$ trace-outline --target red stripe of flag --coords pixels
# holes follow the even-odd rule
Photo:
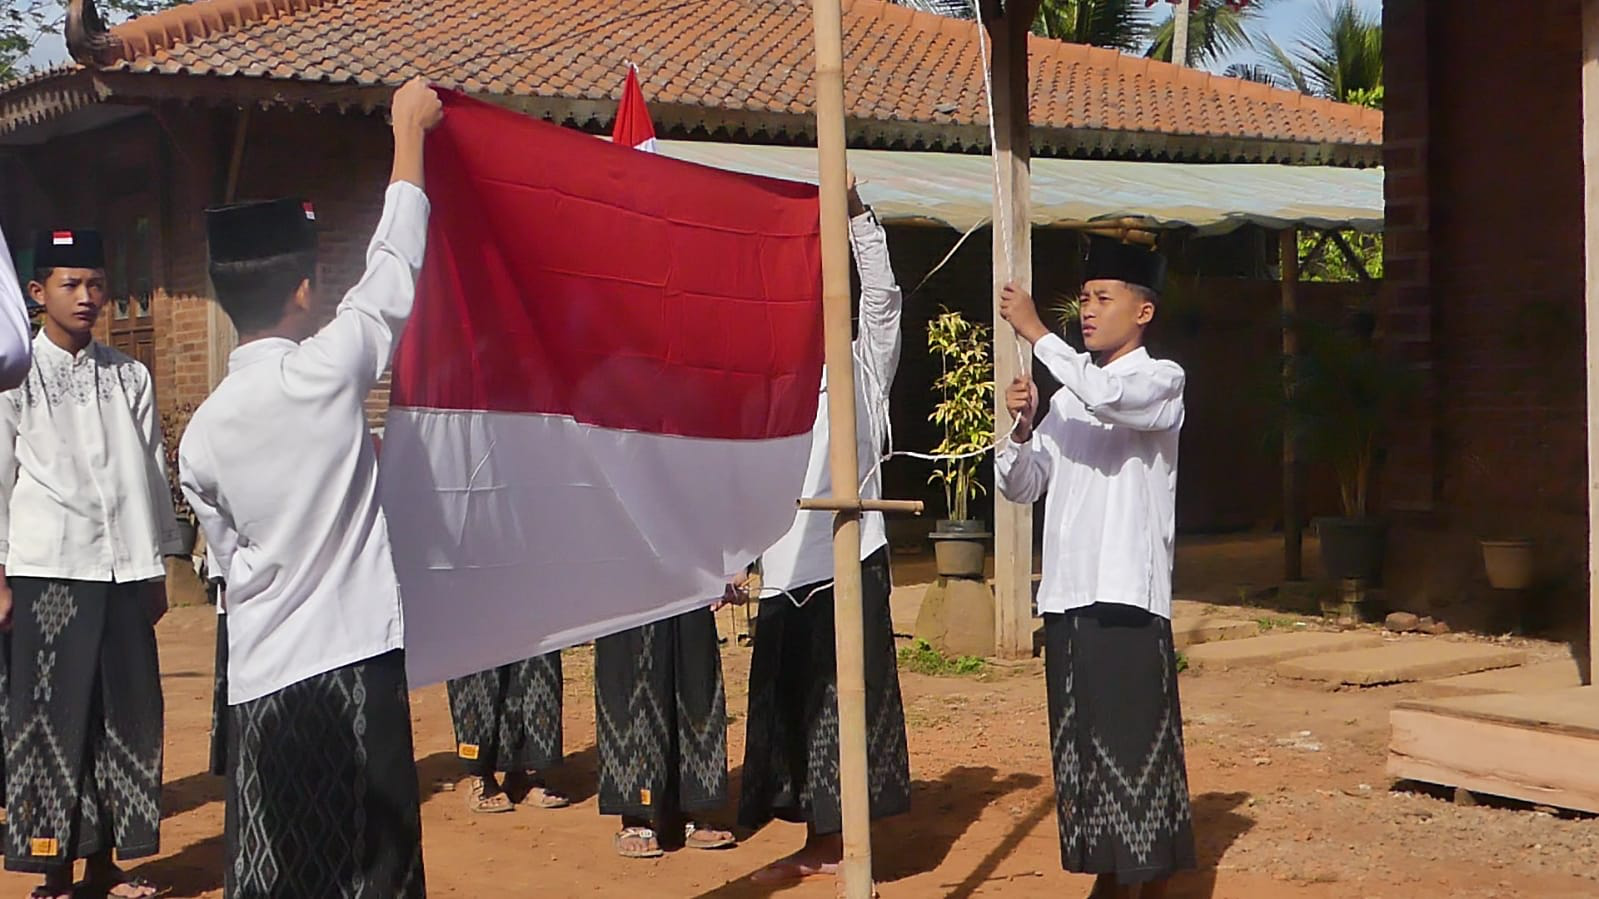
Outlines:
[[[426,172],[432,209],[427,260],[419,280],[417,308],[395,359],[393,397],[397,405],[421,408],[555,414],[603,427],[703,438],[757,439],[805,434],[814,423],[822,361],[819,213],[815,186],[740,175],[642,153],[444,91],[445,123],[429,135]]]

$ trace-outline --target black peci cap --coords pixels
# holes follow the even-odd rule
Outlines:
[[[39,232],[35,245],[33,264],[36,270],[61,268],[100,269],[105,268],[105,257],[102,237],[98,231],[82,229],[76,230],[57,229]]]
[[[1089,246],[1084,269],[1083,282],[1098,280],[1117,280],[1144,287],[1158,293],[1163,290],[1166,272],[1166,260],[1159,252],[1145,247],[1097,235],[1089,235]]]
[[[206,209],[206,222],[210,260],[213,264],[248,261],[316,250],[315,214],[311,204],[298,199],[286,198],[277,200],[245,203]]]

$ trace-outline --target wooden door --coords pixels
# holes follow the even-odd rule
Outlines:
[[[109,203],[109,219],[105,235],[107,246],[107,286],[109,293],[110,345],[138,360],[154,373],[155,368],[153,303],[158,249],[155,233],[155,203],[142,194],[128,194]]]

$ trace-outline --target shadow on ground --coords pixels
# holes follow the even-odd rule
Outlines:
[[[877,881],[886,884],[934,871],[943,863],[954,846],[988,806],[1010,794],[1038,787],[1043,779],[1033,774],[1013,774],[1002,777],[993,767],[957,767],[935,781],[915,781],[912,788],[912,813],[874,826],[873,842]],[[760,869],[759,865],[733,882],[701,895],[707,899],[753,899],[774,895],[795,887],[796,883],[771,885],[752,883],[748,877]],[[996,851],[978,867],[997,865],[1037,822],[1035,809],[1018,821],[1006,841],[1009,848]],[[988,873],[974,873],[975,882],[981,884]]]

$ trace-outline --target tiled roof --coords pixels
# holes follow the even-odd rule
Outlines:
[[[656,116],[692,131],[694,110],[741,116],[740,130],[798,137],[810,133],[812,46],[810,0],[556,0],[508,3],[503,0],[203,0],[113,28],[121,49],[97,60],[103,73],[221,76],[355,86],[395,85],[415,73],[475,93],[535,101],[586,102],[597,117],[618,97],[625,64],[636,62]],[[1150,156],[1238,161],[1373,162],[1381,142],[1382,113],[1106,50],[1036,38],[1030,44],[1032,118],[1038,151],[1072,155]],[[847,104],[855,143],[971,149],[987,145],[986,116],[977,25],[874,0],[844,0]]]

